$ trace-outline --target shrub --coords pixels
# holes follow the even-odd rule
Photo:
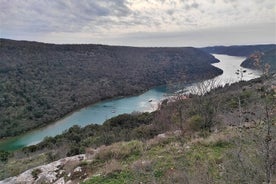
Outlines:
[[[190,128],[195,131],[199,131],[202,127],[203,121],[203,119],[200,115],[196,114],[197,115],[193,115],[188,121]]]
[[[104,173],[106,174],[115,173],[113,172],[118,172],[122,171],[122,167],[121,163],[114,159],[110,160],[112,161],[107,162],[105,166],[104,167]]]
[[[68,156],[72,156],[80,154],[85,153],[85,149],[82,147],[75,145],[71,146],[71,147],[69,151],[66,155]]]
[[[9,152],[0,150],[0,161],[2,162],[6,162],[7,161],[10,154]]]
[[[103,160],[105,161],[113,159],[123,159],[129,157],[131,154],[131,156],[135,156],[140,154],[142,150],[142,143],[138,141],[132,141],[130,142],[124,142],[116,143],[110,146],[104,147],[101,148],[99,152],[96,156],[97,159]]]
[[[139,160],[135,161],[132,165],[132,169],[136,172],[134,173],[145,173],[150,171],[154,168],[153,167],[152,161],[146,160]]]

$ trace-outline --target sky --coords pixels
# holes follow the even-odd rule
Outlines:
[[[159,47],[167,46],[171,47],[188,46],[200,47],[204,46],[225,45],[238,45],[259,44],[276,43],[276,2],[273,0],[0,0],[0,37],[18,40],[27,40],[61,44],[68,43],[86,43],[116,45],[136,46]]]

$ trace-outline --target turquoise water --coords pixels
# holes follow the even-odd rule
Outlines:
[[[13,150],[21,148],[25,146],[32,145],[37,143],[41,141],[44,137],[49,136],[54,136],[61,133],[65,130],[75,125],[84,126],[90,124],[102,124],[104,121],[120,114],[136,112],[150,112],[156,109],[159,101],[162,100],[167,93],[165,92],[167,91],[166,86],[159,86],[144,93],[140,95],[131,97],[127,97],[104,101],[97,103],[87,107],[75,112],[60,120],[48,126],[32,131],[21,136],[16,137],[6,140],[0,144],[0,149],[9,150]]]
[[[38,143],[43,140],[47,136],[54,136],[60,134],[67,129],[75,125],[84,126],[90,124],[102,124],[106,120],[112,117],[116,116],[120,114],[136,112],[149,112],[154,111],[157,107],[160,101],[170,94],[171,88],[164,85],[164,86],[155,87],[142,94],[137,96],[120,98],[104,101],[94,104],[73,113],[54,123],[50,125],[27,133],[16,137],[10,138],[0,142],[0,150],[14,150],[19,149],[26,146],[31,145]],[[222,75],[215,77],[216,85],[222,85],[226,83],[231,83],[236,82],[240,80],[241,76],[237,75],[236,73],[238,69],[244,69],[240,67],[241,62],[246,58],[240,57],[236,57],[224,55],[219,55],[215,54],[214,56],[220,60],[221,62],[212,65],[222,69],[224,72]],[[246,69],[246,72],[242,75],[243,80],[249,80],[255,78],[259,76],[259,72],[257,71]],[[190,91],[197,83],[186,86],[186,90]],[[180,89],[175,89],[176,91]]]

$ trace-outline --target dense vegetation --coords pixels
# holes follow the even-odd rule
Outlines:
[[[60,158],[63,156],[70,156],[82,153],[84,153],[86,147],[96,148],[102,145],[109,145],[115,142],[124,141],[129,141],[134,139],[138,139],[142,140],[151,138],[161,132],[154,129],[150,129],[148,125],[152,123],[153,118],[153,114],[145,113],[141,114],[123,114],[106,121],[103,125],[89,125],[83,128],[76,125],[70,128],[62,134],[54,137],[47,137],[39,144],[23,148],[23,153],[32,153],[41,150],[54,150],[58,151],[53,153],[56,157]],[[142,131],[146,129],[148,130],[146,132]],[[62,147],[62,150],[59,149]]]
[[[203,50],[208,53],[219,54],[225,54],[233,56],[246,56],[246,57],[253,53],[257,51],[263,52],[271,50],[276,48],[276,45],[274,44],[269,44],[267,45],[256,45],[232,46],[217,46],[201,48]]]
[[[102,125],[92,125],[82,128],[75,126],[62,134],[52,138],[47,138],[39,144],[12,153],[7,156],[6,152],[1,153],[3,160],[0,169],[1,178],[17,174],[30,167],[49,162],[66,156],[84,153],[91,156],[92,160],[83,162],[77,165],[64,165],[62,169],[72,173],[75,167],[81,167],[84,171],[75,175],[65,176],[66,180],[80,181],[82,177],[92,177],[85,183],[207,183],[269,183],[266,181],[275,181],[276,145],[276,125],[276,74],[272,76],[267,76],[247,82],[242,82],[219,88],[200,95],[191,95],[185,100],[180,93],[172,99],[164,101],[156,112],[140,114],[120,115],[109,120]],[[204,90],[208,89],[212,83],[200,85],[196,88]],[[154,138],[158,133],[168,133]]]
[[[194,48],[142,48],[96,45],[58,45],[33,42],[19,41],[0,39],[0,138],[7,136],[14,136],[31,129],[45,125],[62,117],[66,114],[89,104],[105,99],[117,96],[132,95],[152,87],[172,81],[181,80],[181,81],[198,80],[212,77],[223,72],[209,64],[217,61],[213,56]]]
[[[256,52],[250,55],[241,65],[242,66],[248,68],[258,69],[264,72],[265,72],[266,68],[264,67],[268,67],[267,69],[271,72],[276,72],[276,48],[271,50],[261,53],[263,52]],[[268,66],[265,66],[266,65]]]

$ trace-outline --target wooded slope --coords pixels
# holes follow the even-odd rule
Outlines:
[[[269,72],[276,72],[276,48],[271,50],[270,50],[263,53],[254,53],[245,60],[241,65],[242,66],[248,68],[264,70],[265,69],[265,65],[268,64],[269,66]],[[257,65],[256,60],[258,58],[259,58],[259,62]]]
[[[66,114],[89,104],[105,99],[117,96],[136,94],[154,86],[164,84],[170,81],[191,80],[198,80],[211,77],[220,74],[222,71],[209,64],[217,61],[214,57],[198,49],[192,48],[142,48],[96,45],[91,44],[87,45],[60,45],[21,41],[14,41],[0,38],[0,137],[13,136],[34,128],[45,125],[62,117]]]
[[[246,57],[253,53],[257,51],[264,52],[268,51],[272,49],[276,49],[276,45],[274,44],[269,44],[265,45],[249,45],[231,46],[216,46],[201,48],[203,50],[208,53],[219,54],[225,54],[233,56],[246,56]]]

